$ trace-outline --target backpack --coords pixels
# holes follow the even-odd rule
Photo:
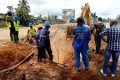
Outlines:
[[[39,33],[38,40],[38,44],[41,48],[41,46],[45,46],[46,33],[47,32],[43,29],[42,28],[40,32]]]

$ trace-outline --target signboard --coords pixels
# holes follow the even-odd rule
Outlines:
[[[75,9],[62,9],[62,19],[65,20],[71,19],[75,19]]]

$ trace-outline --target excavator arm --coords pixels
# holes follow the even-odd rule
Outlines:
[[[82,8],[82,12],[80,16],[80,17],[84,18],[86,24],[90,26],[91,22],[91,13],[90,8],[88,3],[86,3]]]

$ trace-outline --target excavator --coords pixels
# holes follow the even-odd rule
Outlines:
[[[91,18],[92,14],[90,10],[89,4],[87,2],[81,9],[82,11],[79,17],[81,17],[85,20],[85,24],[88,24],[86,25],[91,26]],[[71,38],[73,34],[72,35],[72,31],[75,26],[76,25],[68,25],[67,28],[67,32],[66,39],[69,38]]]
[[[80,17],[82,17],[85,21],[86,24],[90,26],[91,22],[91,14],[92,14],[90,10],[89,4],[87,3],[81,8],[82,10],[82,14],[81,12]]]

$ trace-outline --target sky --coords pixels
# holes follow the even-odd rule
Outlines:
[[[75,9],[75,14],[76,18],[80,15],[81,11],[81,7],[87,2],[89,3],[90,7],[92,13],[96,12],[97,16],[100,16],[104,18],[108,18],[108,17],[113,19],[117,17],[116,16],[120,14],[120,9],[119,4],[120,6],[120,0],[27,0],[30,6],[31,10],[30,14],[33,14],[31,15],[37,16],[41,14],[45,16],[47,16],[49,12],[50,15],[54,14],[52,15],[54,15],[58,14],[56,15],[61,16],[62,14],[62,9]],[[0,13],[5,13],[7,12],[7,8],[5,8],[9,5],[11,5],[15,8],[16,8],[18,3],[19,3],[19,0],[0,0]]]

